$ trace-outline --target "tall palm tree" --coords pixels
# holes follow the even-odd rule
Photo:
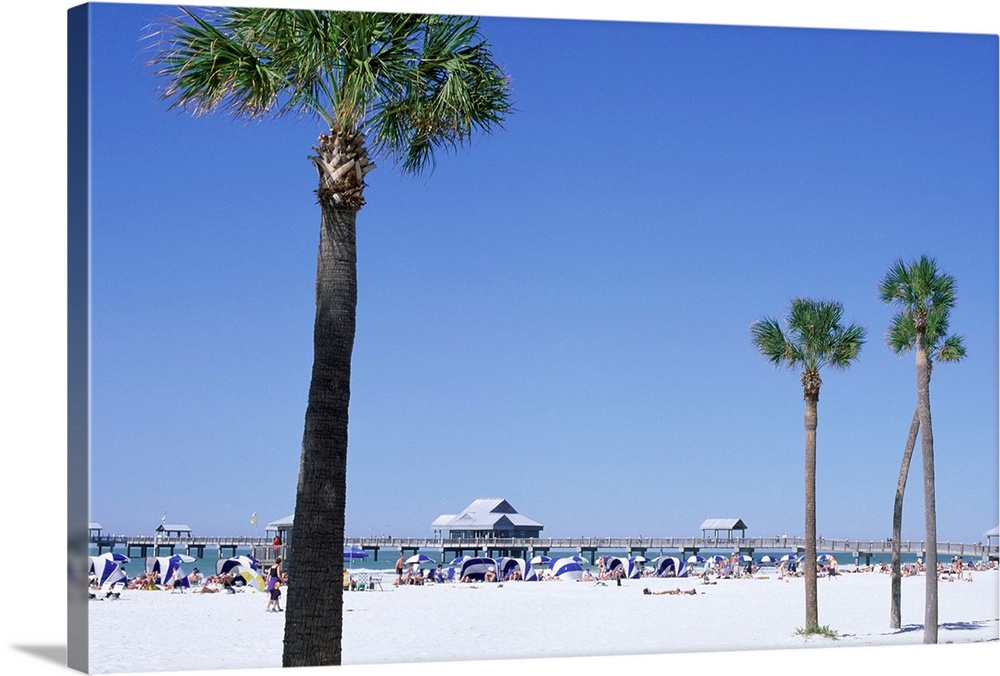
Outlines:
[[[890,627],[899,629],[901,625],[901,540],[903,500],[912,455],[919,430],[919,411],[915,408],[905,447],[894,501],[892,534]],[[935,312],[928,317],[926,340],[928,355],[928,379],[932,375],[934,362],[958,362],[966,356],[966,350],[961,336],[953,335],[945,337],[948,329],[948,317],[946,312]],[[886,336],[887,345],[895,354],[903,354],[913,349],[916,341],[916,333],[912,317],[897,314]]]
[[[818,403],[821,384],[820,371],[825,365],[845,371],[858,356],[865,341],[866,329],[856,324],[842,326],[843,307],[840,303],[797,298],[791,302],[789,311],[785,319],[785,328],[775,319],[766,317],[752,324],[750,329],[753,343],[760,354],[777,367],[800,368],[805,404],[805,560],[804,570],[806,618],[805,631],[809,633],[819,631],[816,565],[816,435],[818,419]]]
[[[365,176],[375,167],[373,157],[387,156],[407,172],[419,173],[431,167],[435,150],[464,147],[474,135],[498,129],[511,108],[507,77],[496,64],[474,18],[449,16],[248,8],[183,9],[166,27],[150,34],[159,44],[153,63],[167,83],[164,97],[171,105],[200,114],[221,110],[243,118],[258,119],[293,113],[317,118],[329,132],[320,134],[311,159],[319,174],[317,194],[320,211],[313,366],[305,419],[294,517],[296,546],[290,558],[283,658],[284,667],[341,664],[342,602],[341,574],[344,531],[350,365],[355,333],[357,291],[356,258],[356,215],[364,203]]]
[[[928,332],[933,331],[934,321],[946,320],[956,301],[954,278],[938,271],[936,262],[925,255],[918,260],[906,265],[901,258],[894,263],[879,284],[879,296],[884,303],[897,305],[900,309],[893,319],[893,325],[911,323],[914,336],[913,347],[915,353],[917,389],[917,415],[921,440],[925,512],[925,543],[926,553],[924,643],[937,643],[938,631],[938,600],[937,543],[934,467],[934,452],[929,387],[931,364],[928,347]]]

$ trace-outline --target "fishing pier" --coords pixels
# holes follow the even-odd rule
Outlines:
[[[345,538],[345,547],[355,546],[371,553],[376,562],[384,549],[392,556],[434,552],[444,561],[465,555],[532,557],[536,555],[548,555],[552,550],[572,551],[594,563],[600,552],[626,552],[629,557],[640,555],[648,558],[663,555],[675,555],[685,558],[703,551],[732,552],[753,555],[755,551],[784,551],[800,555],[805,549],[805,537],[745,538],[722,537],[680,538],[620,538],[606,537],[562,538],[393,538]],[[819,538],[817,542],[817,552],[846,554],[868,566],[873,555],[892,553],[892,540],[856,540]],[[937,554],[967,558],[998,559],[998,545],[938,542]],[[901,553],[926,557],[926,548],[923,541],[901,541]]]

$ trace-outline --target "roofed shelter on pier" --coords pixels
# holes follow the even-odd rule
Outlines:
[[[734,531],[740,531],[740,538],[745,537],[746,525],[741,519],[727,518],[711,518],[705,520],[701,525],[702,537],[708,537],[708,532],[712,530],[714,538],[719,538],[722,531],[727,532],[727,537],[734,538]]]
[[[449,538],[538,538],[543,528],[542,524],[520,514],[504,499],[500,498],[476,499],[467,508],[457,515],[440,515],[431,525],[435,535],[439,536],[447,529]]]

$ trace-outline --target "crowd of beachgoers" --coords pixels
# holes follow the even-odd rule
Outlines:
[[[532,571],[530,579],[541,581],[558,581],[567,579],[579,582],[618,582],[627,578],[668,577],[686,577],[697,578],[704,584],[714,584],[720,579],[770,579],[787,580],[803,576],[803,557],[786,556],[781,559],[758,561],[734,553],[730,557],[716,556],[704,561],[699,557],[678,574],[678,567],[667,567],[664,573],[659,573],[656,565],[646,565],[641,556],[633,569],[620,565],[609,565],[619,557],[599,556],[594,563],[596,570],[581,566],[579,574],[568,577],[557,574],[553,568]],[[456,565],[449,569],[438,563],[435,568],[422,568],[417,564],[404,565],[402,558],[397,563],[393,586],[419,586],[427,584],[468,583],[500,583],[521,581],[527,579],[521,564],[505,568],[489,565],[483,573],[476,575],[455,576]],[[971,581],[973,572],[996,569],[998,562],[980,560],[966,562],[962,556],[954,556],[949,563],[938,562],[938,577],[944,581]],[[817,577],[835,577],[844,573],[871,573],[892,574],[891,565],[887,562],[842,567],[834,555],[821,555],[816,563]],[[368,573],[356,574],[345,568],[344,575],[344,590],[363,589]],[[900,573],[904,577],[926,574],[926,566],[919,557],[915,562],[901,564]]]

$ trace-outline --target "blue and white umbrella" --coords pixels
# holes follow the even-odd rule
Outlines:
[[[343,559],[367,559],[370,554],[357,545],[353,545],[350,547],[343,549]]]
[[[739,555],[737,560],[741,563],[752,563],[753,561],[752,557],[748,555],[744,554],[740,555]]]
[[[537,555],[531,559],[529,563],[532,565],[541,566],[547,565],[553,561],[551,557],[544,555]]]
[[[409,565],[415,564],[418,565],[423,563],[434,562],[430,557],[424,554],[420,553],[412,556],[406,559],[405,563]]]
[[[722,563],[728,561],[727,557],[720,555],[715,555],[708,557],[708,561],[714,563]]]
[[[705,558],[699,555],[693,555],[688,557],[686,561],[687,564],[696,564],[705,562]]]
[[[465,561],[471,559],[472,557],[468,555],[465,555],[455,558],[448,564],[453,566],[457,565],[461,565]]]
[[[246,585],[256,587],[259,591],[263,591],[265,585],[265,581],[260,573],[258,560],[250,556],[242,555],[219,560],[216,565],[216,571],[218,575],[229,574],[242,579]]]
[[[579,555],[575,555],[570,557],[573,561],[582,566],[587,564],[590,562],[584,557]]]
[[[763,564],[770,563],[772,564],[777,562],[777,559],[774,557],[769,555],[765,555],[760,558],[759,562]]]
[[[786,554],[781,557],[779,561],[786,562],[790,562],[788,561],[794,562],[799,561],[795,554]]]
[[[835,560],[834,556],[829,554],[823,554],[817,557],[817,561],[824,564]]]

